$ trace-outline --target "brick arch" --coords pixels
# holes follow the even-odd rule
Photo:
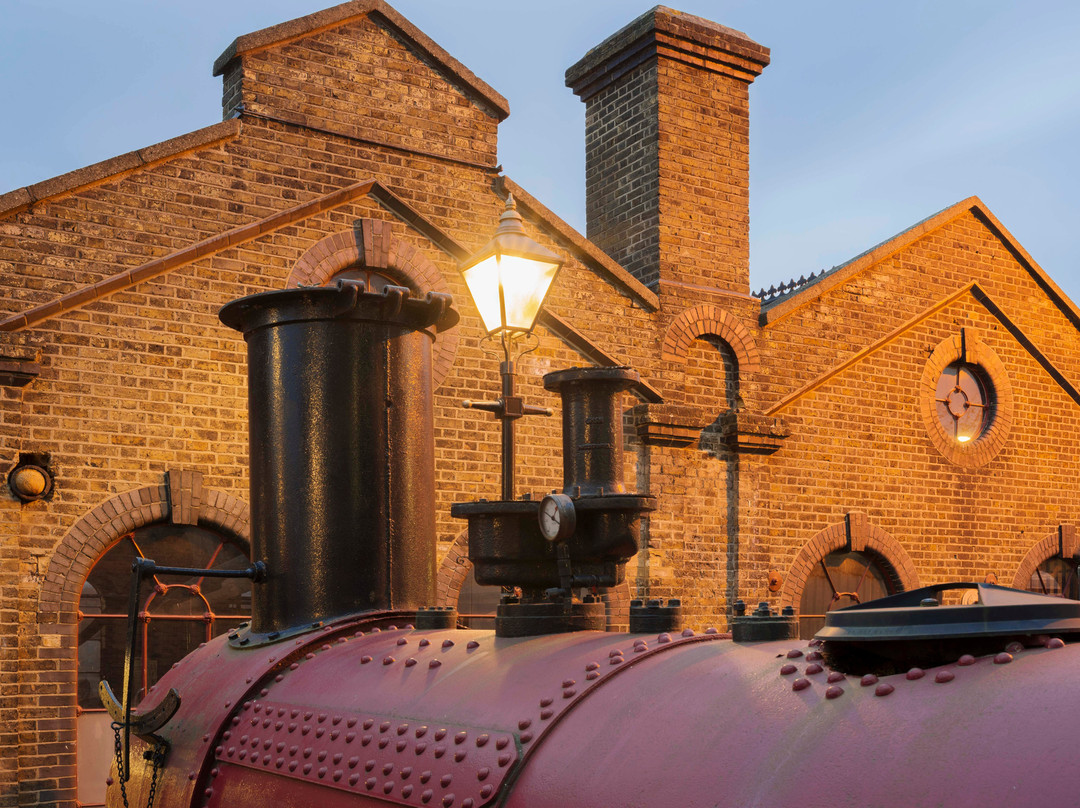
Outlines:
[[[668,327],[662,346],[662,359],[685,367],[688,352],[694,339],[707,335],[714,335],[728,344],[736,356],[740,376],[758,372],[760,368],[760,355],[755,341],[749,330],[731,314],[711,304],[702,304],[681,312]]]
[[[248,506],[244,501],[220,491],[202,488],[202,474],[189,470],[170,470],[162,484],[130,490],[110,498],[86,514],[74,524],[61,541],[53,555],[43,583],[39,600],[39,613],[76,612],[84,582],[97,558],[123,536],[138,528],[168,519],[174,524],[196,524],[210,528],[239,541],[247,548],[250,543],[250,519]]]
[[[1056,555],[1060,554],[1062,558],[1071,558],[1080,553],[1080,545],[1078,541],[1075,526],[1068,524],[1060,524],[1057,530],[1036,543],[1029,550],[1022,560],[1019,566],[1011,584],[1013,588],[1026,590],[1039,564]]]
[[[912,560],[899,542],[881,528],[870,523],[864,514],[852,512],[845,515],[844,521],[830,526],[817,533],[801,550],[790,568],[781,592],[780,605],[798,609],[806,582],[814,565],[830,553],[839,551],[864,553],[876,561],[894,585],[904,592],[919,587],[919,579]]]
[[[436,588],[436,606],[456,607],[460,594],[472,565],[468,557],[468,537],[467,530],[459,534],[440,563],[437,575]],[[607,631],[627,631],[629,627],[629,607],[631,598],[628,582],[625,580],[617,586],[601,589],[601,596],[607,607]]]
[[[352,230],[335,233],[317,242],[298,259],[286,282],[287,289],[297,286],[319,286],[327,284],[338,274],[352,268],[361,267],[379,272],[419,295],[432,291],[450,295],[450,289],[440,270],[420,249],[394,237],[390,221],[374,219],[360,219],[355,222]],[[434,387],[439,387],[453,364],[458,344],[458,330],[457,325],[441,333],[434,346],[432,365]]]

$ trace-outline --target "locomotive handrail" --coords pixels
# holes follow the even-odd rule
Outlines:
[[[132,584],[130,589],[124,675],[122,689],[122,722],[112,712],[118,706],[111,687],[103,680],[99,686],[99,694],[105,707],[122,729],[122,755],[118,756],[118,777],[123,784],[130,780],[130,735],[134,725],[138,735],[150,734],[166,724],[179,707],[180,701],[179,695],[172,689],[159,706],[146,714],[133,718],[132,702],[135,659],[134,653],[138,623],[139,594],[143,579],[148,576],[171,575],[228,578],[248,578],[254,583],[260,583],[266,580],[267,567],[263,561],[256,561],[245,570],[204,569],[180,567],[160,566],[150,559],[138,557],[132,562]]]

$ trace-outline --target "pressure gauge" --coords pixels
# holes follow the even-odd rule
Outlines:
[[[566,539],[573,534],[576,523],[576,514],[573,501],[568,495],[555,493],[544,497],[540,504],[538,515],[539,525],[541,533],[548,541],[558,541]]]

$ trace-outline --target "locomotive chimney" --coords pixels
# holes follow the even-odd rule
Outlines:
[[[457,322],[449,296],[429,293],[425,299],[411,299],[408,289],[390,286],[382,293],[369,293],[362,282],[342,281],[335,286],[268,292],[233,301],[219,313],[225,325],[243,332],[248,348],[252,558],[267,563],[267,581],[254,587],[251,630],[238,642],[255,645],[305,630],[322,621],[367,610],[414,610],[434,602],[435,557],[433,432],[431,346],[436,332]]]

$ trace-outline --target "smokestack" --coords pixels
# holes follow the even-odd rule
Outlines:
[[[424,300],[411,298],[408,289],[390,286],[381,293],[368,293],[362,282],[342,281],[335,286],[268,292],[233,301],[219,313],[224,324],[243,333],[248,346],[252,558],[267,563],[267,581],[254,587],[251,638],[256,642],[312,627],[314,623],[368,610],[414,610],[434,603],[435,557],[433,412],[432,407],[431,348],[436,333],[457,321],[449,296],[429,293]]]
[[[741,32],[658,5],[597,46],[566,72],[566,83],[586,104],[586,193],[588,237],[650,288],[669,280],[749,294],[748,170],[749,144],[748,87],[769,62],[769,51]]]

